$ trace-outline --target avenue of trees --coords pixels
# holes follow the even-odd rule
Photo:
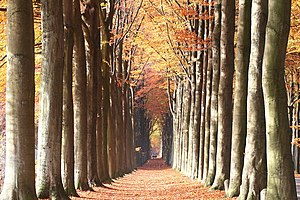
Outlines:
[[[5,178],[0,198],[4,200],[48,198],[53,199],[67,199],[71,196],[78,196],[76,190],[90,190],[94,187],[130,172],[150,158],[150,135],[154,125],[160,124],[162,135],[162,156],[173,168],[213,189],[225,190],[227,198],[237,196],[241,199],[256,199],[264,197],[269,200],[280,199],[297,199],[293,168],[299,173],[299,152],[296,139],[291,148],[292,137],[298,139],[299,93],[298,67],[290,68],[288,76],[285,76],[286,63],[286,53],[290,24],[292,0],[188,0],[59,0],[55,1],[7,0],[5,4],[1,4],[0,13],[6,13],[6,41],[7,51],[0,64],[6,67],[6,145]],[[298,51],[294,49],[288,56],[291,61]],[[35,28],[38,23],[41,28]]]

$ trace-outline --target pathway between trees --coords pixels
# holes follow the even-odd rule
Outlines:
[[[206,188],[204,188],[196,181],[191,181],[189,178],[182,175],[178,172],[173,170],[164,163],[162,159],[153,159],[155,160],[150,160],[142,167],[130,174],[116,180],[111,184],[104,184],[104,187],[94,188],[95,192],[79,192],[80,198],[72,198],[73,200],[92,199],[125,199],[129,200],[144,199],[176,199],[180,200],[185,199],[223,199],[224,195],[224,191],[210,191]]]

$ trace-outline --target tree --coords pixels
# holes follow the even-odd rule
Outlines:
[[[74,180],[74,118],[73,95],[72,89],[73,77],[73,62],[72,64],[73,56],[74,37],[73,24],[73,2],[69,0],[64,0],[64,24],[65,28],[64,39],[65,44],[64,49],[65,56],[64,61],[63,88],[63,118],[62,149],[62,175],[63,185],[65,190],[68,195],[78,196],[75,189]]]
[[[37,199],[35,191],[34,176],[35,178],[34,145],[35,140],[34,127],[34,47],[33,16],[32,1],[14,0],[7,0],[7,49],[8,53],[7,62],[7,77],[6,100],[6,157],[5,180],[0,199],[8,200],[21,199],[19,200]]]
[[[87,145],[87,163],[88,181],[91,186],[100,184],[100,180],[98,176],[97,169],[97,163],[96,140],[96,133],[97,101],[97,68],[99,67],[100,59],[99,61],[100,45],[100,41],[99,20],[99,6],[97,1],[92,0],[90,1],[84,1],[84,12],[83,16],[85,25],[83,26],[85,35],[86,46],[87,72]]]
[[[267,17],[267,1],[261,0],[261,1],[252,1],[252,11],[251,40],[251,51],[249,67],[248,80],[247,113],[247,133],[245,153],[244,164],[242,179],[242,184],[240,188],[240,192],[239,199],[258,199],[261,191],[266,188],[266,153],[265,148],[266,144],[264,108],[264,104],[262,86],[262,64],[265,42],[265,34]]]
[[[235,17],[235,0],[223,0],[221,7],[222,14],[221,21],[220,54],[220,79],[218,97],[218,134],[217,157],[217,161],[216,176],[212,188],[217,189],[224,189],[224,180],[229,179],[230,165],[230,159],[232,118],[232,96],[234,56],[234,44],[235,20],[233,20]]]
[[[269,1],[268,13],[269,13],[267,24],[266,33],[265,51],[263,61],[263,71],[262,78],[263,92],[265,104],[267,141],[267,168],[268,172],[267,185],[267,199],[297,199],[293,170],[290,144],[291,140],[287,109],[287,98],[284,80],[284,70],[285,56],[288,36],[290,25],[290,19],[291,1],[281,0]]]
[[[247,94],[248,72],[251,42],[250,32],[251,22],[251,8],[252,0],[239,0],[239,15],[236,57],[236,78],[234,90],[235,95],[234,96],[232,135],[231,161],[230,172],[230,177],[229,188],[226,194],[229,197],[238,196],[242,178],[243,162],[247,127],[246,123],[247,119],[247,111],[246,107],[247,103]]]
[[[89,189],[87,177],[87,91],[86,86],[87,82],[86,67],[86,59],[84,43],[84,38],[82,30],[82,25],[80,9],[80,0],[75,0],[74,3],[74,49],[75,53],[74,60],[75,69],[74,74],[75,83],[74,94],[75,95],[74,102],[75,139],[75,189],[87,190]]]
[[[63,19],[62,1],[49,2],[47,1],[41,1],[42,7],[42,28],[43,44],[42,53],[43,57],[42,72],[40,114],[38,134],[39,139],[38,150],[37,186],[37,193],[39,198],[45,198],[49,197],[53,199],[69,199],[64,190],[62,185],[61,174],[61,144],[62,124],[63,74],[64,62]]]
[[[214,21],[214,27],[212,35],[212,60],[213,58],[212,65],[212,85],[211,104],[210,113],[211,111],[210,122],[210,141],[209,162],[208,173],[205,182],[205,186],[211,186],[214,180],[216,171],[216,157],[217,151],[218,119],[218,93],[219,89],[220,71],[220,45],[221,23],[221,1],[217,0],[215,4],[214,15],[215,16]]]

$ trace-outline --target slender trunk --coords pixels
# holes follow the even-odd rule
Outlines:
[[[207,84],[207,65],[208,57],[206,49],[204,52],[203,59],[203,79],[202,88],[201,107],[200,128],[200,135],[199,154],[198,175],[198,179],[199,181],[202,179],[203,175],[203,169],[204,163],[203,165],[204,159],[204,154],[205,148],[204,150],[205,137],[206,133],[205,131],[205,127],[206,117],[205,119],[206,111],[206,94]]]
[[[218,134],[217,157],[217,162],[216,175],[212,189],[224,189],[224,180],[229,179],[230,163],[230,158],[232,123],[232,100],[233,78],[234,56],[234,44],[235,20],[233,20],[235,17],[235,0],[223,0],[222,3],[221,34],[220,53],[221,58],[220,63],[220,78],[218,98]]]
[[[190,112],[191,106],[190,108],[191,102],[191,87],[190,83],[188,79],[185,80],[186,83],[184,87],[183,100],[183,112],[182,131],[182,154],[181,167],[181,171],[185,174],[187,174],[187,168],[188,150],[188,144],[189,146],[188,139],[188,133],[189,125],[190,119],[189,121],[190,116]]]
[[[250,37],[251,15],[251,8],[252,0],[239,0],[239,15],[237,47],[236,64],[236,78],[235,83],[233,115],[232,140],[231,158],[230,179],[229,190],[225,193],[229,197],[238,196],[242,179],[242,174],[244,155],[246,135],[246,123],[247,111],[246,107],[247,95],[247,84],[248,70],[250,51]]]
[[[88,182],[91,187],[95,185],[99,185],[100,182],[97,171],[97,161],[96,140],[96,136],[97,98],[97,68],[99,65],[99,50],[100,40],[99,36],[100,34],[98,26],[99,26],[99,11],[98,2],[94,0],[90,1],[84,3],[84,10],[83,14],[84,20],[87,26],[85,29],[86,52],[87,60],[86,65],[87,63],[87,145],[87,164]]]
[[[221,1],[219,0],[215,2],[214,17],[215,15],[214,24],[214,30],[212,34],[212,58],[213,62],[212,65],[213,69],[212,74],[212,83],[211,106],[210,129],[210,140],[209,161],[209,165],[208,174],[205,183],[206,186],[211,186],[215,177],[216,169],[216,164],[217,142],[217,135],[218,119],[217,115],[218,111],[218,93],[219,89],[220,69],[220,44],[221,22]]]
[[[209,46],[206,46],[208,53],[207,76],[206,85],[206,106],[205,111],[206,109],[205,116],[205,129],[204,148],[204,152],[203,169],[202,182],[205,183],[208,173],[209,164],[210,138],[210,131],[211,111],[211,103],[212,83],[212,49],[209,48]],[[211,37],[213,29],[213,20],[209,22],[209,33],[208,37]]]
[[[74,45],[73,14],[73,2],[68,0],[64,0],[64,17],[65,31],[64,35],[65,45],[65,58],[63,80],[63,113],[62,152],[62,177],[63,185],[65,190],[68,195],[77,196],[78,195],[75,189],[74,180],[74,111],[73,107],[72,80],[73,71],[72,68],[73,46]]]
[[[75,188],[82,190],[88,190],[89,189],[87,177],[87,105],[86,86],[87,82],[86,69],[86,61],[84,41],[83,32],[82,33],[81,23],[80,4],[79,0],[75,0],[74,3],[74,52],[75,50],[74,58],[75,70],[74,75],[75,79],[74,92],[75,97],[74,100],[74,117],[75,127],[74,131],[75,135]]]

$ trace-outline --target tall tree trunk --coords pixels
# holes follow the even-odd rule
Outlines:
[[[39,155],[37,177],[37,193],[39,198],[44,198],[49,196],[52,199],[69,199],[63,188],[61,177],[61,148],[62,126],[62,105],[64,56],[63,17],[62,1],[49,2],[45,0],[41,1],[42,7],[42,15],[43,57],[42,71],[40,115],[38,132],[39,142],[38,147]],[[47,184],[48,180],[50,184]]]
[[[194,140],[195,140],[197,136],[194,134],[197,134],[197,132],[194,132],[193,128],[194,126],[194,119],[197,112],[194,108],[195,108],[195,93],[196,81],[195,77],[196,71],[196,67],[193,65],[192,65],[190,70],[192,71],[191,74],[191,86],[190,107],[194,109],[190,109],[190,111],[189,116],[190,116],[189,120],[188,141],[188,150],[187,169],[187,174],[193,179],[198,175],[194,173],[195,171],[194,167],[196,167],[194,163],[193,157],[194,150],[193,150],[195,146],[194,145]]]
[[[86,69],[86,60],[83,34],[81,24],[80,4],[79,0],[74,0],[74,39],[75,37],[74,47],[75,55],[74,53],[75,70],[74,75],[75,79],[74,94],[75,95],[74,102],[74,110],[75,132],[75,188],[82,190],[88,190],[89,189],[87,177],[87,97],[86,93],[87,91],[86,86],[87,82]]]
[[[65,45],[64,50],[65,56],[64,61],[63,88],[63,113],[62,152],[62,177],[63,185],[65,190],[68,195],[77,196],[78,195],[75,189],[74,180],[74,117],[73,98],[72,87],[73,79],[72,81],[73,73],[72,66],[73,52],[74,41],[73,20],[73,2],[69,0],[64,0],[63,4],[64,12],[64,20],[65,28],[64,39]]]
[[[262,89],[262,62],[264,50],[265,38],[265,31],[267,19],[267,6],[268,2],[264,0],[254,1],[252,5],[252,9],[251,44],[251,50],[249,70],[247,105],[247,133],[245,155],[243,173],[241,189],[239,199],[258,199],[259,197],[260,191],[266,188],[266,153],[265,149],[266,143],[265,128],[264,105]]]
[[[97,163],[96,140],[96,133],[97,101],[97,68],[99,65],[99,49],[100,42],[99,19],[99,12],[98,1],[94,0],[83,2],[84,6],[84,11],[83,16],[86,24],[85,33],[87,64],[87,145],[87,164],[88,182],[90,186],[97,185],[99,186],[100,182],[97,171]]]
[[[205,135],[207,134],[205,131],[205,123],[207,119],[205,118],[206,112],[206,99],[207,79],[207,69],[208,59],[207,50],[204,50],[203,60],[203,64],[202,69],[203,70],[202,75],[203,79],[202,86],[201,108],[200,127],[200,134],[199,139],[200,137],[199,148],[199,154],[198,173],[198,180],[201,181],[203,176],[203,169],[204,163],[203,165],[204,159],[204,151],[205,151],[204,147],[205,139]]]
[[[110,98],[109,84],[110,79],[109,74],[110,74],[109,61],[109,48],[110,48],[108,44],[109,39],[109,35],[108,30],[103,30],[102,38],[102,43],[104,43],[103,47],[102,48],[102,53],[103,57],[102,59],[103,79],[102,77],[103,83],[103,97],[102,95],[103,101],[103,108],[102,113],[103,111],[102,118],[103,116],[102,123],[102,134],[103,144],[102,142],[103,148],[103,153],[104,174],[103,180],[109,179],[109,174],[108,169],[109,171],[108,162],[108,150],[107,152],[108,144],[108,113],[110,109],[110,102],[109,104]]]
[[[33,199],[37,199],[35,191],[35,173],[34,150],[35,141],[34,124],[34,47],[33,17],[32,0],[8,0],[7,3],[7,59],[7,72],[6,95],[6,145],[5,178],[3,187],[0,198],[2,200],[13,200],[17,199],[22,200]]]
[[[182,131],[182,141],[181,164],[181,171],[185,174],[187,174],[187,169],[188,149],[188,144],[189,146],[188,139],[188,135],[189,125],[190,119],[189,121],[190,116],[191,102],[191,86],[189,81],[186,77],[183,93],[183,112]]]
[[[286,49],[290,25],[291,1],[287,0],[269,1],[268,19],[266,33],[266,43],[263,62],[263,89],[265,105],[266,119],[267,143],[267,168],[268,172],[267,185],[267,200],[280,199],[287,199],[292,200],[297,199],[294,175],[293,170],[291,152],[291,139],[287,109],[287,99],[284,78],[284,69]]]
[[[206,106],[205,111],[206,109],[205,116],[205,129],[204,148],[204,152],[203,169],[202,182],[205,183],[208,174],[209,162],[210,141],[210,131],[211,111],[211,104],[212,84],[212,50],[208,45],[206,46],[208,53],[207,57],[208,55],[207,77],[206,86],[207,84],[206,91]],[[208,23],[207,21],[209,27],[206,28],[210,29],[208,31],[207,37],[210,38],[212,37],[212,33],[214,24],[213,21],[209,21]],[[208,13],[213,14],[211,8],[208,8]]]
[[[101,182],[105,180],[104,175],[104,165],[103,146],[102,128],[102,124],[103,116],[102,118],[103,113],[102,110],[103,100],[103,96],[102,77],[102,66],[101,61],[100,63],[97,70],[97,95],[97,119],[96,124],[97,122],[96,131],[96,137],[97,165],[97,170],[99,178]],[[100,50],[99,54],[100,58],[99,57],[100,62],[102,59],[102,55]]]
[[[206,186],[211,186],[214,180],[216,171],[216,165],[217,143],[217,135],[218,119],[217,115],[218,111],[218,93],[219,89],[220,69],[220,45],[221,23],[221,1],[217,0],[215,3],[214,16],[215,16],[214,21],[214,29],[212,35],[212,61],[213,59],[212,68],[212,83],[211,106],[210,129],[210,140],[209,161],[209,165],[207,177],[205,183]]]
[[[246,107],[247,95],[247,83],[248,71],[250,52],[250,37],[251,15],[251,8],[252,0],[239,0],[239,15],[237,43],[236,58],[236,77],[234,91],[235,95],[234,96],[233,119],[232,134],[231,163],[230,172],[230,181],[229,188],[226,194],[229,197],[238,196],[242,179],[242,174],[244,154],[245,147],[246,133],[246,123],[247,111]]]
[[[218,106],[218,134],[217,157],[217,162],[216,175],[212,189],[224,189],[224,180],[229,179],[230,165],[230,157],[232,125],[232,100],[233,78],[234,56],[234,43],[235,21],[235,4],[235,0],[223,0],[222,3],[221,33],[220,54],[221,58],[220,65],[220,81],[219,85]]]

